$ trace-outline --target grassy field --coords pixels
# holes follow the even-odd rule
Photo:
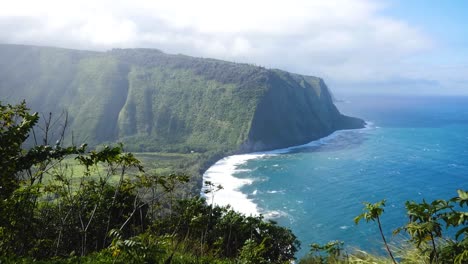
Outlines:
[[[183,186],[181,192],[188,194],[198,194],[201,187],[202,177],[202,173],[207,163],[207,155],[199,153],[190,153],[186,154],[182,153],[145,152],[144,152],[140,153],[133,153],[138,160],[140,160],[144,168],[144,173],[148,175],[157,175],[166,176],[172,174],[187,175],[191,180]],[[47,172],[44,182],[47,183],[54,181],[55,175],[64,175],[75,185],[80,183],[82,176],[86,176],[86,168],[82,165],[73,157],[68,157]],[[120,168],[116,168],[113,172],[110,167],[101,164],[89,168],[89,177],[96,179],[105,178],[111,183],[117,183],[120,178]],[[137,169],[131,168],[126,170],[126,177],[134,177],[140,173]]]
[[[198,163],[200,158],[200,154],[196,153],[182,154],[184,153],[173,153],[151,152],[143,152],[139,153],[134,153],[136,158],[140,160],[145,168],[145,173],[156,174],[185,173],[196,173],[199,168]]]

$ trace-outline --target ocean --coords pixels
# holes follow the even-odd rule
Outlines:
[[[343,96],[341,101],[336,104],[342,113],[362,118],[369,124],[363,129],[338,131],[327,137],[302,146],[267,152],[227,157],[213,165],[204,175],[205,179],[221,185],[225,188],[215,194],[213,202],[221,205],[231,204],[234,209],[247,214],[261,214],[291,229],[302,243],[299,258],[308,252],[310,243],[325,243],[332,240],[342,240],[349,251],[356,247],[369,252],[385,254],[376,223],[361,223],[355,226],[353,219],[362,212],[362,202],[376,202],[386,198],[385,211],[381,219],[387,238],[393,243],[401,242],[403,236],[392,237],[392,231],[407,221],[404,204],[408,200],[420,201],[424,200],[447,199],[456,196],[456,189],[468,190],[468,97],[378,96]]]

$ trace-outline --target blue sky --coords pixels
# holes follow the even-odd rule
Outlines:
[[[434,54],[428,54],[428,62],[439,64],[447,64],[454,63],[467,65],[468,47],[468,32],[467,23],[468,1],[459,0],[445,1],[424,0],[398,1],[389,1],[389,8],[384,11],[389,15],[408,21],[408,23],[425,31],[434,39],[438,48],[432,52]]]
[[[465,28],[467,20],[464,15],[468,9],[468,1],[378,0],[238,0],[170,0],[66,0],[16,0],[3,2],[0,11],[0,43],[32,44],[80,49],[101,50],[142,47],[160,49],[169,53],[181,53],[194,56],[208,57],[278,68],[298,73],[323,77],[332,89],[338,93],[368,92],[372,93],[439,94],[468,94],[468,35]]]
[[[388,7],[381,11],[384,14],[405,21],[414,27],[419,29],[429,36],[433,42],[433,48],[421,54],[405,59],[420,65],[425,65],[429,75],[433,75],[437,79],[438,72],[444,74],[453,76],[468,75],[468,35],[467,20],[468,1],[458,0],[447,1],[425,0],[413,0],[409,1],[399,0],[391,0],[386,2]],[[455,93],[468,94],[467,78],[454,78],[452,88],[449,83],[444,87],[440,87],[440,93]]]
[[[441,1],[427,0],[420,0],[402,1],[392,0],[387,2],[390,8],[384,10],[384,13],[407,21],[414,26],[422,28],[430,34],[439,38],[445,38],[445,43],[452,45],[464,45],[468,44],[467,37],[461,34],[466,33],[466,13],[468,10],[468,1],[460,0]]]

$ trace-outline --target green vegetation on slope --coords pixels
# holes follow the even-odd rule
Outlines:
[[[59,113],[67,109],[70,118],[69,127],[76,143],[83,142],[94,145],[106,142],[124,141],[128,149],[134,151],[157,151],[186,153],[192,151],[202,152],[211,151],[236,150],[246,139],[257,103],[266,90],[265,84],[259,78],[265,74],[266,70],[258,67],[212,60],[193,58],[180,55],[168,55],[155,50],[138,49],[134,50],[116,50],[104,53],[26,46],[0,45],[0,55],[5,59],[0,65],[0,92],[5,99],[11,102],[16,102],[26,99],[32,109],[45,113]]]
[[[233,150],[244,141],[251,121],[257,98],[247,93],[240,93],[236,86],[232,84],[223,84],[213,80],[207,80],[189,70],[177,70],[159,67],[146,69],[139,67],[133,67],[129,74],[129,91],[127,99],[119,117],[120,138],[127,143],[128,147],[144,151],[160,151],[179,152],[188,153],[192,151],[199,152],[224,149]]]
[[[424,200],[420,203],[413,201],[406,201],[405,205],[408,217],[408,223],[392,232],[395,235],[405,231],[409,239],[401,241],[399,245],[389,245],[383,233],[380,219],[384,212],[385,200],[372,204],[365,201],[363,212],[354,219],[357,225],[361,219],[367,222],[377,222],[388,257],[377,256],[358,250],[349,254],[343,249],[343,241],[332,241],[324,245],[312,244],[309,255],[300,260],[299,264],[326,263],[394,263],[423,264],[468,263],[468,214],[465,210],[468,205],[468,191],[457,190],[458,195],[448,200],[441,199],[435,200],[429,203]]]
[[[38,113],[30,114],[24,103],[14,106],[0,104],[0,220],[0,263],[7,263],[150,263],[273,263],[289,263],[300,245],[291,231],[261,217],[241,215],[228,208],[209,205],[199,195],[180,197],[176,192],[190,179],[186,176],[173,174],[164,177],[146,172],[134,154],[122,152],[122,146],[103,147],[98,150],[88,151],[86,146],[76,147],[64,147],[60,142],[51,146],[48,142],[48,132],[44,131],[42,143],[24,150],[23,144],[39,119]],[[214,195],[218,188],[207,183],[209,188],[207,194]]]
[[[200,183],[200,173],[217,159],[229,154],[278,148],[305,143],[329,134],[338,129],[363,127],[364,121],[341,115],[333,104],[328,88],[320,78],[300,75],[248,65],[210,59],[197,58],[181,55],[172,55],[149,49],[117,49],[106,52],[82,51],[54,48],[13,45],[0,45],[0,94],[5,102],[16,103],[25,99],[33,110],[43,113],[60,113],[65,110],[68,114],[68,129],[65,142],[79,144],[86,141],[91,146],[107,143],[124,142],[128,151],[170,153],[200,153],[197,166],[200,170],[196,173]]]
[[[185,263],[289,263],[300,245],[292,232],[260,217],[245,216],[227,208],[207,205],[204,199],[197,196],[186,196],[179,192],[190,177],[176,174],[164,176],[154,173],[165,172],[176,163],[183,162],[185,167],[196,163],[199,154],[142,153],[137,155],[144,160],[163,160],[161,169],[152,164],[146,172],[132,153],[124,153],[121,146],[90,151],[85,147],[65,147],[60,143],[49,145],[47,141],[47,131],[42,144],[25,150],[22,146],[39,119],[38,114],[29,114],[24,103],[16,106],[0,105],[0,212],[0,262],[5,263]],[[390,258],[372,255],[358,250],[347,253],[341,241],[332,241],[323,245],[311,244],[310,254],[299,261],[301,263],[466,263],[468,259],[468,217],[464,210],[468,204],[468,192],[458,189],[458,195],[452,199],[418,203],[413,201],[405,202],[410,221],[394,233],[405,232],[409,235],[409,240],[396,247],[387,244],[382,233],[382,238]],[[374,204],[365,203],[364,212],[354,219],[357,223],[361,220],[377,223],[381,232],[382,228],[380,220],[384,212],[385,200]],[[207,195],[214,196],[220,187],[207,183]],[[443,233],[450,228],[457,233],[454,237],[448,237]]]

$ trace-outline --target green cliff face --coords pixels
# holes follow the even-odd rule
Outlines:
[[[295,145],[304,144],[311,141],[328,135],[337,130],[343,129],[360,128],[364,126],[364,122],[359,119],[341,115],[335,106],[327,87],[322,79],[315,77],[298,75],[278,70],[274,70],[269,72],[267,83],[268,90],[259,102],[254,117],[249,134],[248,141],[242,146],[249,151],[282,148]]]
[[[341,115],[334,105],[325,83],[319,78],[293,74],[278,70],[269,70],[265,68],[210,59],[195,58],[182,55],[168,55],[157,50],[143,49],[119,49],[106,52],[96,52],[16,45],[0,45],[0,100],[13,103],[25,99],[34,111],[59,113],[65,110],[69,113],[69,132],[73,132],[74,143],[86,142],[93,144],[121,141],[132,151],[200,152],[242,152],[264,150],[300,144],[325,136],[338,129],[357,128],[364,126],[364,121]]]

